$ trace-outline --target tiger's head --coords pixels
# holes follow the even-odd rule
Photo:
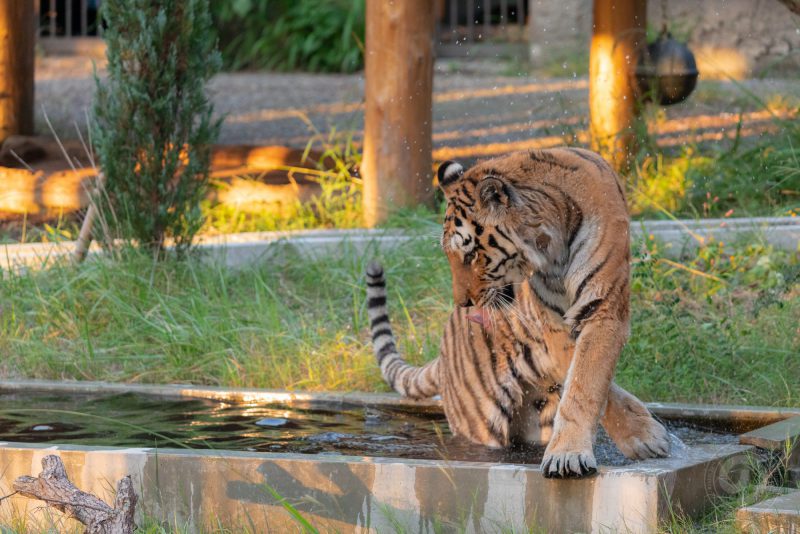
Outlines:
[[[509,179],[482,164],[466,171],[459,163],[447,161],[438,168],[438,181],[447,201],[442,238],[442,245],[450,263],[454,302],[461,307],[475,306],[480,310],[495,308],[514,300],[514,286],[526,280],[532,275],[534,263],[516,230],[528,219],[528,211],[519,191]]]

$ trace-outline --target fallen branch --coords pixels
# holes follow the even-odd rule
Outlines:
[[[18,477],[13,484],[14,490],[25,497],[41,500],[60,511],[68,514],[86,526],[86,534],[132,534],[135,528],[134,515],[137,499],[130,476],[123,477],[117,484],[117,491],[113,508],[94,495],[81,491],[72,484],[67,477],[64,465],[58,456],[48,455],[42,459],[43,472],[37,477],[27,476]]]
[[[74,250],[73,259],[78,263],[83,262],[88,252],[92,239],[92,234],[95,220],[99,212],[98,202],[100,201],[100,197],[104,194],[105,176],[101,171],[98,175],[96,190],[85,215]]]

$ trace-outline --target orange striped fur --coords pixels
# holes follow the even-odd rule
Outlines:
[[[368,309],[375,352],[384,378],[398,393],[418,399],[440,394],[452,432],[488,446],[505,447],[517,441],[547,443],[542,469],[546,476],[563,477],[583,476],[597,470],[592,448],[598,422],[602,424],[622,452],[631,459],[665,456],[670,452],[668,434],[639,400],[612,382],[615,365],[629,333],[629,296],[630,258],[629,221],[624,195],[616,174],[599,155],[582,149],[561,148],[517,153],[485,161],[466,171],[457,163],[447,162],[439,168],[439,183],[447,199],[442,244],[450,262],[455,308],[446,325],[439,357],[423,367],[410,366],[398,355],[387,312],[385,282],[382,267],[373,263],[367,269]]]

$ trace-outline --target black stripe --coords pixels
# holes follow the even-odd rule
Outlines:
[[[392,360],[388,365],[385,372],[385,375],[390,382],[393,388],[397,379],[397,373],[401,371],[406,364],[402,359],[398,357]]]
[[[494,267],[490,269],[489,274],[495,274],[499,268],[509,261],[514,259],[519,256],[516,252],[509,255],[500,260]],[[497,279],[496,277],[495,280]]]
[[[391,328],[387,327],[379,329],[372,331],[372,336],[373,340],[377,338],[382,335],[385,335],[392,336],[392,332]]]
[[[579,285],[576,291],[573,302],[577,302],[586,286],[591,279],[601,270],[610,258],[611,254],[610,252],[595,268],[586,275]]]
[[[367,286],[372,288],[379,287],[385,287],[385,282],[382,278],[378,280],[373,282],[368,280],[367,282]]]
[[[534,150],[529,153],[531,159],[539,163],[547,164],[553,166],[559,167],[569,171],[574,171],[578,170],[578,167],[571,165],[566,164],[559,161],[553,155],[546,153],[542,152],[536,153]]]
[[[496,370],[497,356],[490,337],[486,334],[484,337],[484,343],[490,355],[490,368],[492,373],[492,377],[497,385],[502,389],[504,389],[498,380]],[[510,420],[511,415],[507,407],[502,404],[499,398],[491,393],[483,382],[479,381],[481,388],[484,392],[487,398],[492,399],[497,407],[506,418]],[[478,376],[482,375],[478,352],[473,345],[472,356],[473,367]],[[508,401],[512,400],[510,395],[506,392],[508,396]]]
[[[544,305],[557,313],[562,316],[564,315],[564,310],[559,306],[548,301],[544,297],[543,298],[532,283],[530,286],[534,293],[537,297]]]
[[[593,153],[571,147],[568,147],[567,150],[584,160],[594,164],[599,171],[604,172],[608,169],[607,163],[603,159],[598,156],[595,156]]]
[[[503,232],[499,226],[497,226],[496,228],[495,226],[495,231],[502,237],[507,241],[513,243],[513,239],[512,241],[509,236]]]
[[[483,398],[487,400],[491,400],[505,418],[510,421],[511,415],[507,408],[500,403],[500,400],[487,389],[485,384],[480,380],[481,372],[480,366],[478,362],[479,356],[475,345],[470,345],[466,347],[471,355],[471,366],[473,371],[479,379],[477,381],[483,394]],[[476,411],[482,414],[485,420],[487,415],[480,408],[481,401],[477,398],[473,385],[473,381],[467,380],[465,384],[472,394],[477,403],[476,407]],[[486,425],[489,432],[502,443],[505,437],[496,433],[492,425]],[[484,335],[484,346],[488,340]]]
[[[506,385],[501,382],[498,375],[497,364],[497,354],[491,341],[489,337],[487,337],[486,341],[490,351],[491,369],[493,377],[495,382],[505,395],[509,403],[513,405],[513,396]]]
[[[570,249],[576,237],[583,225],[584,221],[582,210],[576,206],[574,207],[577,211],[578,218],[577,223],[572,226],[567,245]]]
[[[622,188],[620,184],[620,181],[616,174],[613,175],[614,182],[621,197],[624,202],[625,200],[625,196]]]
[[[523,358],[525,362],[529,367],[534,374],[538,377],[542,377],[542,374],[532,357],[532,350],[528,344],[523,344]]]
[[[495,248],[508,257],[509,253],[501,246],[500,246],[494,236],[490,234],[488,238],[488,245]]]
[[[378,361],[379,366],[387,356],[391,354],[396,353],[396,348],[394,342],[390,341],[376,353],[376,357]],[[388,368],[387,373],[388,375]]]
[[[520,379],[520,375],[509,353],[506,353],[506,363],[514,379],[517,383]]]
[[[572,337],[575,338],[579,335],[582,329],[582,323],[587,320],[592,316],[603,301],[602,297],[591,301],[583,306],[577,314],[576,314],[571,332]]]
[[[385,322],[387,323],[389,322],[389,318],[387,314],[382,314],[378,316],[373,318],[370,322],[370,327],[373,328],[377,325]]]
[[[386,303],[386,295],[379,296],[368,298],[368,308],[372,308],[384,306]]]
[[[478,223],[477,222],[473,222],[473,225],[475,229],[475,233],[478,237],[479,236],[483,233],[484,229],[484,227]]]

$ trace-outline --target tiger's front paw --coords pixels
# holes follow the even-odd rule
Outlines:
[[[597,470],[597,464],[591,446],[582,450],[551,451],[549,446],[546,450],[541,465],[542,473],[547,478],[578,478],[594,474]]]

